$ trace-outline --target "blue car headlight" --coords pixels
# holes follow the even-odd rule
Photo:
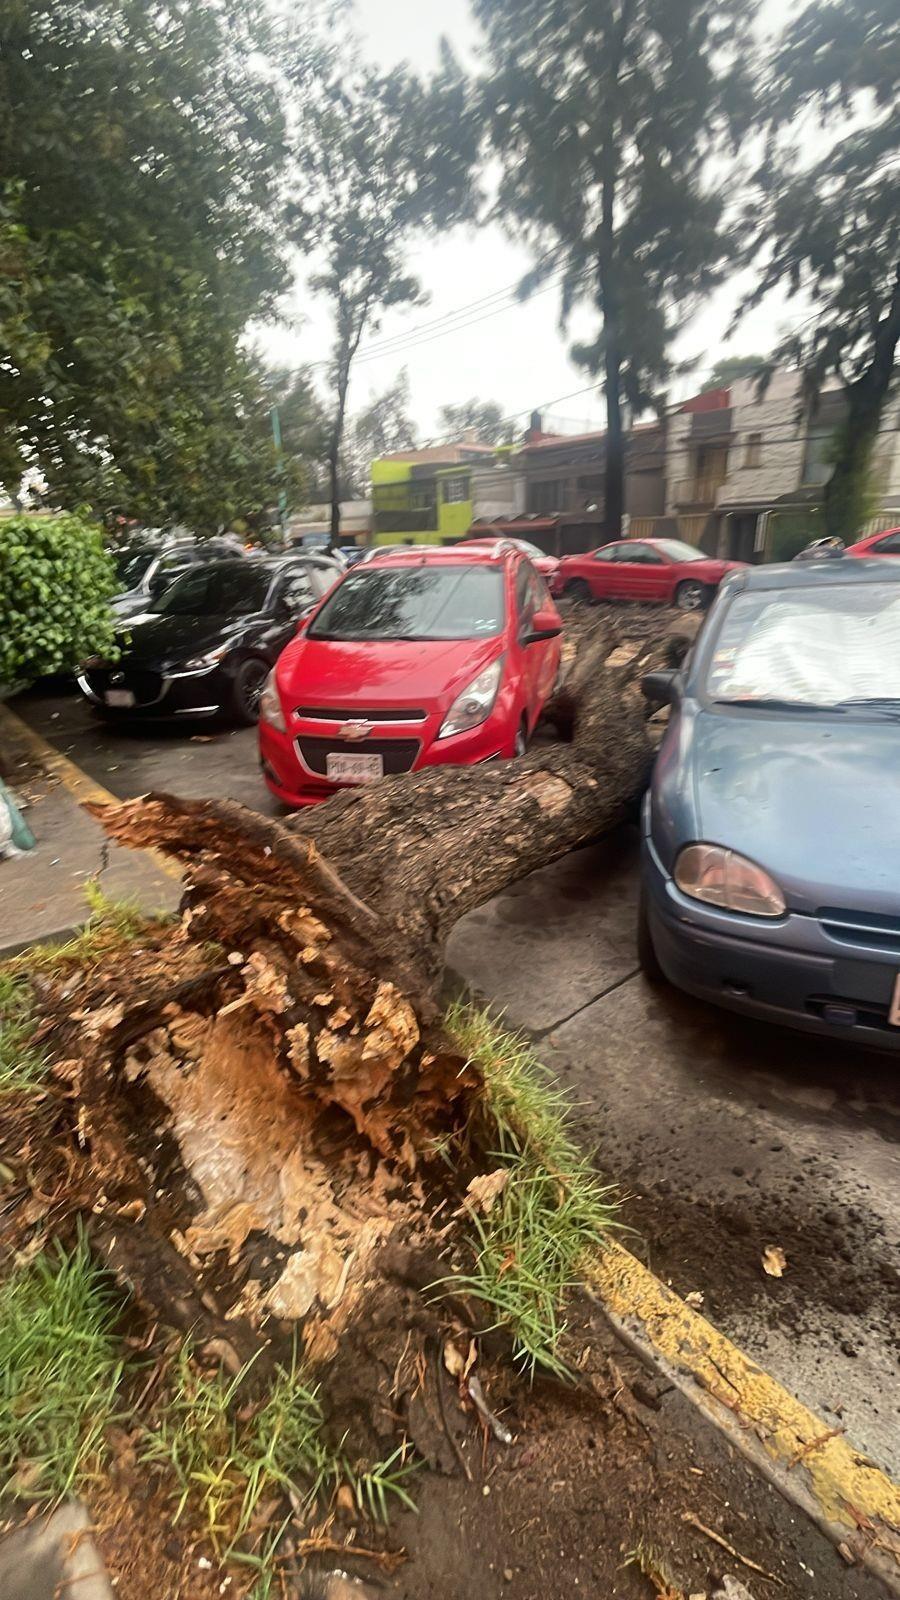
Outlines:
[[[781,917],[786,911],[786,903],[781,890],[768,873],[758,865],[727,848],[705,843],[694,843],[683,848],[677,859],[674,875],[676,886],[689,897],[722,908],[748,915],[769,918]]]

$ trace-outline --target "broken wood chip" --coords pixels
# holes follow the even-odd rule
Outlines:
[[[782,1248],[774,1245],[767,1245],[763,1253],[762,1260],[763,1271],[770,1277],[781,1278],[787,1266],[787,1258]]]
[[[504,1192],[509,1180],[509,1168],[503,1168],[487,1174],[473,1178],[467,1186],[465,1203],[469,1209],[486,1215],[490,1213],[497,1199]]]

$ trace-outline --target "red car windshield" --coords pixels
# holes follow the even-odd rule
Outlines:
[[[483,565],[434,567],[423,566],[355,569],[333,592],[308,629],[307,638],[345,641],[434,639],[443,640],[490,637],[500,632],[504,622],[504,571]]]

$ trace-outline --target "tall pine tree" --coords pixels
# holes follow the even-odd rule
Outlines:
[[[503,167],[496,209],[534,249],[539,261],[530,279],[531,286],[562,269],[562,320],[584,303],[600,314],[597,336],[572,352],[590,373],[603,377],[607,414],[606,521],[610,532],[619,533],[624,509],[624,403],[639,411],[655,403],[671,370],[669,353],[675,333],[721,279],[732,251],[724,225],[725,183],[722,167],[714,177],[715,159],[747,101],[738,65],[748,50],[754,4],[739,0],[475,0],[474,10],[485,31],[489,66],[482,90],[491,143]]]

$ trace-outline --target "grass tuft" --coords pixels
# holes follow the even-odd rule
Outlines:
[[[26,980],[7,971],[0,970],[0,1097],[14,1093],[32,1091],[39,1087],[47,1071],[48,1063],[45,1054],[31,1043],[35,1027],[32,990]]]
[[[138,940],[147,929],[165,924],[167,917],[148,917],[134,898],[117,899],[107,895],[94,878],[84,884],[84,893],[90,914],[80,931],[69,940],[33,945],[7,962],[5,970],[15,977],[25,971],[54,974],[74,966],[90,967]]]
[[[104,1454],[104,1432],[113,1415],[122,1367],[113,1326],[118,1310],[101,1271],[93,1261],[82,1238],[71,1253],[59,1246],[15,1271],[0,1287],[0,1493],[11,1491],[24,1497],[54,1502],[64,1498],[99,1466]]]
[[[180,1519],[189,1505],[200,1509],[207,1537],[219,1557],[234,1559],[260,1569],[260,1582],[264,1584],[270,1557],[284,1530],[265,1529],[259,1554],[239,1548],[276,1496],[286,1495],[294,1506],[311,1507],[318,1495],[349,1481],[361,1512],[386,1524],[391,1496],[413,1510],[417,1509],[403,1484],[416,1466],[405,1443],[385,1461],[357,1471],[327,1443],[317,1389],[308,1385],[297,1368],[278,1370],[264,1401],[242,1408],[240,1392],[248,1367],[229,1380],[223,1373],[206,1374],[196,1369],[188,1346],[182,1346],[154,1433],[147,1436],[142,1459],[167,1469],[174,1475],[177,1497],[175,1521]]]
[[[264,1402],[246,1412],[241,1411],[239,1391],[248,1371],[246,1367],[229,1381],[223,1373],[205,1374],[195,1368],[188,1346],[181,1347],[170,1390],[164,1402],[157,1431],[147,1439],[143,1459],[171,1469],[179,1496],[174,1520],[179,1521],[190,1501],[200,1506],[207,1535],[218,1555],[229,1555],[250,1528],[260,1505],[277,1492],[289,1493],[306,1504],[339,1475],[339,1464],[323,1440],[321,1409],[315,1388],[307,1386],[296,1371],[279,1370]]]
[[[588,1250],[602,1243],[617,1216],[613,1189],[603,1184],[569,1132],[570,1103],[522,1036],[509,1033],[482,1008],[456,1001],[447,1012],[446,1025],[455,1042],[484,1075],[488,1126],[484,1142],[495,1147],[494,1159],[509,1170],[507,1185],[487,1216],[472,1215],[474,1263],[470,1272],[453,1275],[453,1288],[483,1302],[494,1313],[491,1328],[505,1328],[512,1336],[516,1359],[532,1373],[540,1367],[562,1377],[568,1372],[558,1350],[566,1325],[562,1317],[566,1295],[579,1283],[581,1261]]]

